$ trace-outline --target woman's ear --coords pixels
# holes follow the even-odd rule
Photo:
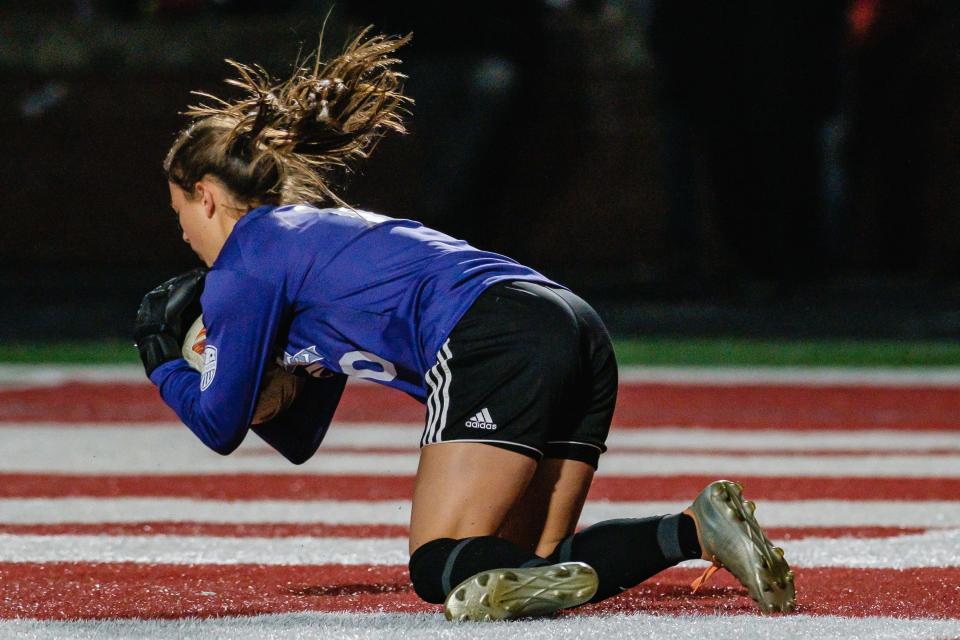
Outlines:
[[[201,200],[205,217],[212,219],[216,209],[216,195],[215,191],[207,181],[201,180],[196,183],[195,188],[196,197]]]

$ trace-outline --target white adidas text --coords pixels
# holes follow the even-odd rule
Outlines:
[[[497,424],[493,422],[492,416],[487,408],[484,408],[469,420],[465,422],[465,426],[469,428],[492,430],[497,430]]]
[[[479,422],[471,420],[465,423],[466,426],[470,428],[493,430],[497,429],[497,424]]]

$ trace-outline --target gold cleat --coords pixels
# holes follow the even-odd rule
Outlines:
[[[727,568],[747,590],[752,599],[757,602],[762,613],[791,612],[797,607],[793,573],[784,559],[782,549],[774,546],[766,536],[754,516],[756,507],[753,502],[742,500],[742,486],[738,483],[720,480],[710,484],[701,492],[687,512],[694,518],[704,555],[714,562],[705,573],[692,584],[695,592],[718,568]]]
[[[582,562],[569,562],[554,565],[526,568],[495,569],[478,573],[456,586],[447,597],[444,606],[446,619],[456,621],[475,621],[512,619],[522,617],[549,615],[561,609],[580,605],[590,600],[598,589],[598,576],[593,568]]]

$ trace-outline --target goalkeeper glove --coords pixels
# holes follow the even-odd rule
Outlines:
[[[197,268],[166,281],[146,294],[139,307],[134,326],[134,337],[138,351],[148,377],[161,364],[181,357],[181,347],[184,337],[192,322],[201,314],[200,301],[207,269]]]

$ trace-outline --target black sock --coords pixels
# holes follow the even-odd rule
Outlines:
[[[688,514],[679,514],[678,530],[680,547],[685,559],[699,559],[702,555],[702,550],[698,539],[695,521]]]
[[[492,536],[483,536],[458,540],[447,538],[433,540],[416,549],[410,558],[409,567],[412,583],[417,594],[425,601],[438,604],[443,602],[450,591],[464,580],[477,573],[494,568],[539,566],[550,564],[535,554],[523,550],[509,541]]]
[[[596,602],[617,594],[684,560],[699,558],[701,554],[693,519],[684,514],[638,519],[621,519],[601,522],[563,540],[547,560],[551,563],[578,561],[588,564],[597,571],[600,583],[597,593],[590,602]]]
[[[475,537],[458,540],[449,538],[436,539],[421,546],[412,555],[408,566],[415,592],[426,602],[442,603],[450,591],[462,581],[482,571],[504,567],[526,567],[573,561],[585,562],[599,573],[600,587],[591,602],[599,601],[632,587],[655,574],[684,560],[699,558],[701,554],[693,519],[685,514],[639,519],[612,520],[599,523],[563,540],[551,556],[545,560],[505,540],[492,536]]]

